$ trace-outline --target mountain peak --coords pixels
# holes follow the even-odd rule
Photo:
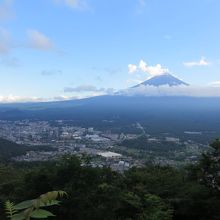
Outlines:
[[[183,85],[187,86],[190,84],[188,84],[174,76],[168,73],[164,73],[164,74],[152,77],[149,79],[133,87],[134,88],[144,85],[145,86],[154,86],[156,87],[165,85],[172,86],[178,86]]]

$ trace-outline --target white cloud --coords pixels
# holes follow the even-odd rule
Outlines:
[[[169,73],[169,70],[166,68],[161,68],[163,67],[159,64],[154,65],[156,66],[148,66],[146,62],[142,60],[141,60],[139,64],[139,69],[143,72],[144,72],[148,73],[153,76],[160,75],[165,73]]]
[[[150,74],[152,76],[161,75],[167,73],[169,73],[169,69],[165,68],[162,67],[161,64],[157,64],[154,66],[149,66],[144,60],[140,60],[139,64],[138,66],[134,64],[129,64],[128,67],[128,71],[129,73],[133,73],[139,71],[141,72]]]
[[[6,20],[12,18],[14,15],[11,9],[11,6],[13,2],[12,0],[3,0],[0,4],[0,21],[2,20]]]
[[[157,87],[153,86],[147,86],[143,85],[138,87],[120,91],[118,94],[132,96],[181,96],[201,97],[220,97],[220,87],[204,86],[179,86],[171,87],[167,85]]]
[[[0,27],[0,54],[3,54],[8,53],[11,48],[11,44],[10,35],[8,31],[2,27]]]
[[[74,99],[77,99],[79,97],[72,97],[71,95],[71,97],[63,95],[59,95],[61,96],[55,96],[53,99],[53,101],[62,101]]]
[[[220,87],[220,81],[215,81],[213,82],[212,82],[208,85],[216,87]]]
[[[30,30],[28,31],[27,32],[27,33],[29,41],[29,47],[34,48],[32,49],[42,50],[46,51],[54,49],[54,46],[52,41],[46,36],[42,33],[36,30]]]
[[[198,61],[184,62],[184,64],[183,62],[184,66],[188,67],[201,66],[207,66],[211,64],[205,59],[207,58],[203,57]]]
[[[11,95],[7,96],[0,96],[0,102],[3,103],[7,103],[22,102],[37,102],[44,101],[44,99],[36,97],[26,97],[18,96]]]
[[[36,30],[31,30],[27,31],[27,36],[28,38],[25,43],[17,42],[12,39],[10,34],[8,30],[3,27],[0,26],[0,56],[1,54],[6,56],[12,49],[19,48],[30,48],[32,49],[45,51],[54,50],[52,51],[59,53],[57,54],[61,54],[62,51],[58,50],[60,49],[55,48],[53,42],[46,36],[42,33]],[[3,61],[4,61],[10,65],[9,63],[13,64],[17,63],[16,65],[17,67],[18,62],[14,59],[6,57]]]
[[[12,39],[10,34],[5,28],[0,26],[0,54],[7,54],[11,49],[18,48],[30,48],[38,50],[46,51],[53,50],[59,54],[60,54],[63,52],[61,51],[55,47],[51,39],[42,33],[36,30],[28,30],[27,33],[28,40],[24,43],[16,42]]]
[[[50,98],[33,97],[23,96],[10,95],[6,96],[0,96],[0,103],[18,103],[35,102],[45,102],[58,101],[62,101],[76,99],[85,98],[82,96],[69,96],[61,95]]]
[[[61,4],[63,4],[73,9],[79,9],[84,10],[89,8],[87,2],[84,0],[52,0],[55,2]]]
[[[128,67],[128,71],[129,73],[133,73],[137,71],[137,66],[133,64],[129,64]]]

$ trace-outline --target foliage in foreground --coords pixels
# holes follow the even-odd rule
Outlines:
[[[149,165],[143,168],[133,168],[122,175],[112,171],[107,168],[94,168],[85,166],[81,166],[80,161],[74,157],[68,157],[56,162],[44,163],[27,169],[10,166],[1,166],[0,173],[0,202],[3,203],[8,198],[13,201],[18,201],[25,200],[36,197],[40,194],[61,189],[68,193],[68,197],[64,198],[61,206],[57,206],[56,209],[49,207],[49,211],[55,214],[57,220],[117,220],[125,220],[129,219],[136,220],[144,219],[149,220],[216,220],[220,219],[220,181],[219,177],[220,169],[220,141],[216,140],[211,146],[212,150],[202,156],[200,162],[196,164],[180,170],[169,167],[162,167],[154,165]],[[17,174],[10,178],[10,173]],[[4,219],[4,217],[0,215],[0,219]]]
[[[32,200],[27,200],[22,202],[15,205],[14,203],[9,201],[9,200],[5,202],[5,210],[7,217],[11,220],[29,220],[32,218],[44,219],[50,217],[55,216],[53,213],[44,209],[46,207],[57,205],[61,202],[57,200],[58,197],[62,198],[62,197],[67,194],[63,191],[52,191],[41,195],[37,198]]]

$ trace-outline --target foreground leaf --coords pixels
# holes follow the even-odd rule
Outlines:
[[[17,210],[21,210],[26,209],[32,206],[33,204],[33,200],[26,200],[28,201],[24,201],[20,203],[19,203],[13,207]]]
[[[34,218],[46,218],[55,216],[55,215],[48,211],[41,209],[37,209],[39,210],[35,210],[31,213],[31,217]]]

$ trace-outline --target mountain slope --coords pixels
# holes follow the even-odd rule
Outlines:
[[[65,120],[70,121],[74,126],[89,127],[93,127],[106,130],[108,129],[119,132],[127,132],[135,128],[131,125],[139,122],[150,133],[167,132],[176,133],[183,135],[184,131],[198,131],[211,132],[212,138],[216,138],[220,132],[220,120],[219,116],[220,108],[220,98],[218,97],[209,98],[187,97],[171,97],[165,96],[161,97],[143,96],[101,96],[80,100],[75,100],[62,102],[52,103],[50,107],[48,102],[44,107],[42,102],[40,108],[33,108],[33,106],[26,106],[26,108],[19,106],[16,108],[14,104],[13,107],[14,111],[2,111],[0,106],[0,120],[21,120],[25,119],[34,120]],[[204,135],[199,138],[207,137]],[[17,110],[19,114],[15,114]]]

